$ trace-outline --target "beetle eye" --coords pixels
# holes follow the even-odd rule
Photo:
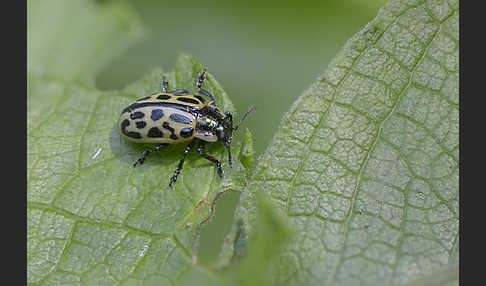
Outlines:
[[[232,114],[229,112],[224,112],[224,113],[226,117],[227,120],[228,118],[231,119],[232,122]]]

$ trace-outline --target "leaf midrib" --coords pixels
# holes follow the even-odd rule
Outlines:
[[[95,219],[85,216],[81,216],[73,213],[64,209],[47,204],[43,203],[35,202],[27,202],[27,208],[36,209],[53,213],[72,220],[78,223],[87,223],[95,225],[105,226],[118,229],[150,239],[162,239],[170,237],[173,233],[166,234],[156,233],[130,226],[124,223],[119,223],[112,221],[99,219]]]

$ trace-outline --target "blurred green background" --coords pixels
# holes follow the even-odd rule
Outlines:
[[[262,154],[278,127],[281,118],[298,97],[325,69],[333,57],[349,38],[375,17],[379,8],[385,5],[386,0],[262,1],[231,1],[217,0],[195,1],[133,1],[128,1],[137,12],[148,32],[144,39],[133,46],[114,62],[104,68],[98,76],[97,85],[100,90],[119,89],[141,77],[157,65],[169,72],[179,53],[184,52],[194,56],[204,64],[230,96],[238,111],[237,121],[251,104],[258,108],[243,125],[252,131],[257,156]],[[216,218],[202,230],[199,251],[200,262],[209,266],[216,264],[224,236],[229,229],[239,194],[230,192],[221,197],[217,205]]]

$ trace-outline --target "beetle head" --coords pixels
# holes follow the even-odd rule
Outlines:
[[[232,139],[232,132],[237,130],[238,129],[240,125],[250,112],[251,112],[256,109],[255,108],[254,106],[251,106],[236,126],[233,126],[233,118],[231,113],[229,112],[224,112],[225,116],[222,121],[222,123],[219,130],[218,131],[218,139],[223,142],[228,151],[228,159],[230,167],[232,167],[231,154],[230,147]]]

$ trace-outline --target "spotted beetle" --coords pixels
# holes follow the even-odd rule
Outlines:
[[[204,152],[205,142],[211,142],[222,141],[228,152],[229,167],[232,167],[230,146],[232,139],[232,132],[237,130],[242,122],[255,107],[251,106],[241,119],[237,125],[233,126],[232,114],[228,112],[222,112],[216,107],[213,95],[207,91],[201,88],[202,84],[206,77],[206,69],[203,69],[198,78],[196,85],[199,93],[209,98],[207,103],[202,96],[193,94],[187,90],[182,89],[167,91],[168,83],[164,77],[161,84],[161,92],[137,100],[122,111],[118,123],[121,134],[128,140],[137,143],[160,143],[154,148],[147,150],[132,165],[142,164],[147,156],[151,153],[159,150],[168,145],[189,142],[175,171],[169,182],[169,187],[175,182],[183,166],[186,156],[198,141],[198,152],[204,158],[216,164],[218,176],[222,177],[221,160]]]

